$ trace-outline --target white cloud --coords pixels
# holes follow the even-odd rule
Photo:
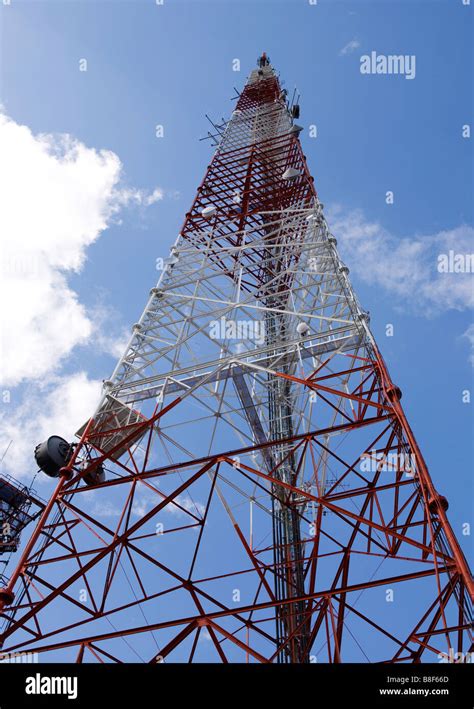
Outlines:
[[[77,345],[87,343],[94,333],[94,322],[67,281],[68,273],[80,271],[85,262],[87,249],[107,227],[122,208],[136,204],[148,206],[164,197],[159,187],[150,193],[121,186],[122,166],[117,155],[110,151],[90,148],[70,136],[33,135],[28,127],[22,126],[0,113],[0,192],[2,196],[0,215],[1,248],[0,253],[1,297],[0,334],[1,379],[4,386],[13,386],[28,380],[37,380],[57,371],[60,365]]]
[[[355,275],[368,284],[376,286],[394,297],[407,309],[418,315],[431,316],[451,310],[463,311],[474,305],[473,277],[471,273],[439,273],[438,268],[438,256],[452,252],[466,255],[471,252],[474,238],[474,228],[465,225],[426,236],[414,235],[407,238],[398,238],[377,223],[368,221],[361,210],[344,211],[339,205],[328,210],[328,221],[332,233],[337,237],[341,256]]]
[[[465,331],[462,336],[463,338],[468,340],[470,348],[469,362],[474,366],[474,322]]]
[[[163,499],[155,492],[149,488],[143,485],[139,485],[136,490],[132,505],[132,514],[138,517],[143,517],[155,506]]]
[[[135,492],[131,510],[133,515],[140,518],[144,516],[163,499],[153,490],[143,485],[139,485]],[[116,504],[110,500],[96,499],[92,509],[92,514],[96,516],[107,517],[119,517],[123,510]],[[173,501],[194,515],[203,518],[205,511],[205,506],[198,501],[194,502],[189,496],[179,495]],[[186,513],[181,509],[171,502],[163,510],[163,512],[168,512],[175,516],[184,516]]]
[[[117,195],[117,201],[120,206],[130,206],[131,204],[135,204],[139,206],[150,206],[157,202],[162,200],[164,196],[164,191],[160,188],[155,188],[151,193],[146,190],[134,188],[123,188]]]
[[[94,352],[98,352],[109,354],[114,360],[118,360],[123,354],[131,336],[131,329],[129,324],[124,325],[120,318],[120,314],[116,309],[109,305],[101,302],[90,309],[88,314],[91,320],[94,324],[94,336],[89,343]]]
[[[342,56],[349,54],[356,50],[356,49],[360,47],[360,43],[357,39],[353,39],[350,41],[340,50],[339,55]]]
[[[177,516],[183,516],[187,514],[180,507],[199,517],[204,517],[205,506],[198,501],[193,501],[188,493],[183,495],[178,495],[174,500],[174,505],[172,501],[162,510]],[[143,485],[137,488],[132,506],[132,513],[138,517],[142,517],[154,506],[162,499],[152,490]]]
[[[100,499],[95,501],[91,511],[91,515],[95,518],[100,517],[110,518],[119,517],[122,511],[122,510],[111,501],[106,499]],[[88,494],[90,495],[95,493],[92,488]],[[105,496],[102,493],[102,498]]]
[[[91,513],[94,517],[114,518],[122,515],[124,499],[120,505],[117,500],[106,498],[100,490],[91,489],[88,494],[88,501],[93,503]],[[151,509],[161,501],[161,497],[151,489],[143,485],[139,485],[136,489],[134,495],[131,512],[135,517],[142,517]],[[113,496],[114,489],[110,492]]]
[[[70,274],[80,272],[86,262],[87,250],[111,223],[116,223],[121,210],[132,207],[148,207],[164,197],[160,188],[150,191],[123,186],[122,163],[112,151],[92,149],[69,135],[34,135],[29,128],[10,119],[0,108],[0,193],[3,199],[0,214],[0,380],[4,390],[13,388],[12,403],[3,405],[1,417],[0,452],[13,440],[3,464],[3,469],[18,477],[30,477],[35,467],[33,451],[35,445],[54,433],[72,441],[76,430],[92,415],[100,397],[101,383],[90,379],[84,370],[65,376],[60,370],[77,345],[92,345],[94,349],[118,357],[129,334],[117,322],[118,318],[108,306],[101,303],[87,310],[68,282]],[[21,383],[24,389],[13,389]]]
[[[145,203],[148,207],[149,206],[157,202],[162,200],[164,195],[163,191],[159,188],[156,188],[153,192],[145,196]]]
[[[4,460],[3,468],[17,477],[30,477],[35,465],[33,454],[35,446],[52,435],[58,435],[72,442],[76,430],[91,417],[100,399],[102,382],[89,379],[85,372],[79,372],[71,376],[53,377],[46,386],[34,385],[28,388],[21,404],[13,409],[13,404],[4,405],[0,421],[0,451],[5,450],[9,442],[13,441]]]
[[[179,495],[175,498],[175,502],[183,508],[195,516],[203,518],[205,513],[205,505],[198,501],[193,500],[189,495]],[[179,516],[186,514],[180,508],[174,505],[168,505],[166,510],[175,515]]]

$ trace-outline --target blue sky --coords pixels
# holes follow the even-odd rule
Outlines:
[[[53,421],[46,420],[38,402],[65,386],[69,377],[83,371],[88,381],[104,379],[113,370],[115,345],[123,338],[123,330],[137,320],[156,276],[155,259],[167,256],[213,151],[208,141],[198,141],[210,129],[204,113],[217,121],[231,114],[233,87],[241,88],[259,53],[266,50],[291,96],[295,85],[301,94],[302,143],[317,189],[363,305],[371,312],[371,326],[394,379],[404,391],[403,403],[438,488],[450,501],[449,519],[468,554],[470,537],[462,536],[462,525],[472,518],[472,405],[462,402],[463,391],[472,389],[471,332],[472,274],[438,274],[436,257],[451,247],[463,254],[472,249],[473,139],[462,138],[462,126],[472,122],[472,7],[453,0],[342,2],[295,0],[241,1],[167,0],[159,7],[153,0],[25,2],[15,0],[1,8],[1,99],[5,113],[13,123],[27,126],[33,134],[68,134],[90,149],[111,151],[120,159],[121,171],[114,184],[117,194],[105,200],[115,208],[89,242],[78,247],[84,258],[79,269],[60,269],[90,323],[96,322],[112,340],[105,346],[93,332],[75,343],[58,362],[52,350],[51,363],[39,376],[30,376],[28,361],[15,386],[4,382],[12,397],[3,412],[9,420],[1,445],[15,439],[4,464],[9,472],[30,479],[35,469],[32,455],[24,457],[38,441],[24,439]],[[361,75],[360,56],[371,53],[416,55],[416,77]],[[366,259],[360,243],[371,238],[374,246]],[[145,204],[156,188],[161,188],[160,199]],[[318,138],[309,138],[308,126],[317,125]],[[387,322],[394,325],[394,337],[385,336]],[[164,138],[155,137],[156,124],[163,125]],[[385,204],[388,190],[394,192],[394,204]],[[241,60],[241,72],[233,71],[233,59]],[[87,59],[87,71],[79,71],[79,60]],[[24,211],[31,209],[25,193]],[[39,491],[48,494],[48,481]]]

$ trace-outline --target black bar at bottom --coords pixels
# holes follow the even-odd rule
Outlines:
[[[0,709],[16,709],[20,707],[103,707],[112,709],[111,702],[134,709],[157,707],[165,702],[183,706],[184,702],[214,703],[224,707],[229,702],[245,702],[241,709],[249,709],[249,701],[253,704],[257,695],[261,696],[267,708],[272,701],[279,707],[288,692],[294,699],[293,709],[316,706],[333,709],[337,706],[416,707],[451,707],[471,709],[474,705],[473,679],[474,675],[472,664],[364,665],[360,664],[327,665],[323,664],[289,665],[219,665],[201,664],[189,665],[160,663],[155,665],[115,664],[51,664],[33,663],[0,663]]]

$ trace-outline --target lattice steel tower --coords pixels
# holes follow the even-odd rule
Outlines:
[[[0,593],[3,624],[3,652],[33,650],[50,659],[69,661],[219,661],[304,662],[375,661],[416,662],[470,650],[472,582],[469,568],[446,516],[447,502],[435,488],[400,403],[401,393],[391,380],[331,235],[300,145],[297,107],[290,106],[268,59],[263,55],[240,95],[161,276],[110,379],[104,382],[104,396],[90,421],[79,430],[76,445],[53,437],[34,450],[39,467],[58,482],[8,584]]]

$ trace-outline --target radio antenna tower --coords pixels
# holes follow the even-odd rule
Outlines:
[[[468,565],[447,517],[447,500],[437,492],[400,402],[401,390],[393,383],[369,327],[368,314],[360,307],[330,232],[301,147],[298,104],[290,103],[268,58],[263,54],[239,97],[230,120],[218,128],[217,147],[158,282],[110,379],[105,381],[102,401],[90,420],[79,429],[76,444],[53,436],[34,449],[38,467],[56,480],[54,490],[0,597],[3,652],[33,651],[50,661],[243,662],[433,662],[471,651],[472,580]]]

